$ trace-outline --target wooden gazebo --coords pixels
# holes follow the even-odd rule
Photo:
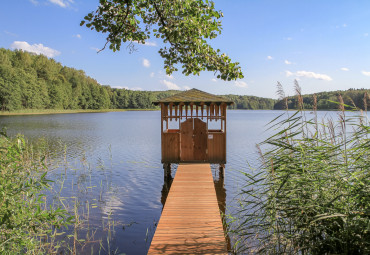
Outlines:
[[[172,163],[193,163],[197,162],[210,163],[216,163],[223,167],[226,162],[226,110],[228,105],[234,103],[223,97],[214,95],[195,89],[191,89],[152,103],[161,106],[161,122],[162,162],[164,166],[168,166]]]

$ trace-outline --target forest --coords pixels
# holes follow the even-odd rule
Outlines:
[[[370,93],[370,89],[366,89],[351,89],[344,91],[337,91],[321,92],[316,94],[317,102],[317,110],[329,110],[338,109],[338,95],[342,96],[344,104],[345,104],[347,109],[356,108],[360,109],[365,110],[370,103],[370,99],[369,97]],[[303,99],[303,105],[304,109],[313,109],[314,101],[314,94],[309,94],[305,95],[302,95]],[[287,100],[288,109],[298,109],[298,105],[299,103],[297,97],[288,97]],[[283,99],[276,102],[273,108],[277,110],[281,110],[286,108],[285,100]]]
[[[0,48],[0,111],[11,111],[27,109],[129,109],[156,109],[152,102],[179,92],[174,90],[164,91],[139,91],[124,89],[112,88],[108,85],[102,85],[92,78],[86,75],[84,71],[65,66],[43,55],[38,55],[18,50],[11,50]],[[337,109],[337,105],[331,101],[337,101],[337,95],[342,94],[345,104],[358,106],[364,110],[364,92],[370,94],[370,90],[360,89],[351,89],[346,91],[323,92],[317,94],[317,104],[319,110]],[[277,100],[253,96],[223,95],[234,102],[230,109],[284,109],[285,103],[281,100]],[[303,95],[305,109],[312,109],[313,101],[313,95]],[[296,109],[298,104],[295,97],[288,97],[288,109]]]

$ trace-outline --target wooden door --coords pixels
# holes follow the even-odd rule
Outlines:
[[[189,118],[191,119],[188,119],[180,125],[181,137],[181,147],[180,160],[183,161],[190,161],[194,160],[193,155],[194,155],[193,144],[193,119]]]
[[[206,161],[207,159],[207,124],[198,118],[195,118],[194,121],[193,137],[194,151],[194,160],[199,161]]]

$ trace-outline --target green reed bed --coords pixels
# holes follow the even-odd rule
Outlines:
[[[59,207],[48,206],[43,191],[49,188],[51,181],[46,178],[44,158],[29,148],[22,137],[18,137],[15,139],[9,139],[3,132],[0,137],[0,254],[16,254],[27,253],[31,254],[52,253],[57,246],[51,247],[51,242],[44,242],[48,237],[53,238],[56,234],[56,229],[65,226],[71,222],[71,218],[67,211]]]
[[[281,115],[270,123],[270,128],[275,129],[275,134],[263,142],[259,148],[261,156],[261,168],[245,174],[247,184],[243,187],[237,223],[236,234],[239,238],[236,248],[239,253],[258,254],[370,254],[370,132],[369,121],[365,112],[346,112],[345,107],[355,109],[343,104],[343,99],[339,96],[339,110],[336,119],[328,119],[318,120],[315,109],[314,115],[303,112],[301,104],[300,111],[295,113],[289,112]],[[299,85],[296,81],[298,101],[302,103]],[[365,106],[370,98],[365,93],[364,98]]]
[[[112,251],[110,244],[115,228],[118,224],[114,221],[109,213],[107,219],[103,219],[100,226],[90,225],[91,211],[99,209],[100,203],[104,203],[101,198],[103,189],[107,189],[105,181],[101,181],[100,187],[92,186],[89,180],[92,166],[82,158],[82,168],[73,170],[64,156],[64,162],[53,161],[49,155],[47,141],[42,140],[32,145],[26,142],[23,137],[9,138],[3,131],[0,135],[0,254],[78,254],[82,252],[94,254],[114,254],[118,251]],[[73,189],[75,196],[63,197],[61,192],[67,187]],[[67,174],[78,174],[79,183],[73,183],[75,178],[69,179],[71,183],[67,183]],[[95,237],[96,229],[100,229],[100,237]],[[94,198],[92,193],[101,195]],[[48,180],[51,176],[54,181]],[[104,171],[104,166],[99,166]]]

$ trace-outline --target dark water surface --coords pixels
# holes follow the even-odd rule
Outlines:
[[[58,168],[52,170],[48,176],[56,181],[52,192],[62,197],[68,197],[69,205],[72,209],[74,200],[81,213],[89,217],[89,224],[81,227],[78,233],[78,238],[91,240],[90,244],[80,249],[81,254],[99,253],[107,254],[111,251],[118,251],[118,254],[146,254],[165,201],[167,188],[163,180],[163,170],[161,162],[160,111],[128,111],[125,112],[15,116],[0,116],[0,128],[6,127],[9,135],[21,133],[30,141],[36,141],[43,137],[52,152],[51,158],[58,162]],[[282,111],[253,111],[229,110],[227,118],[227,161],[224,182],[218,179],[218,166],[212,165],[219,201],[222,205],[226,201],[226,214],[232,213],[235,209],[240,189],[243,185],[243,171],[250,171],[250,167],[258,167],[258,155],[255,145],[267,138],[266,124],[279,115]],[[103,239],[103,250],[98,243],[93,241]]]

